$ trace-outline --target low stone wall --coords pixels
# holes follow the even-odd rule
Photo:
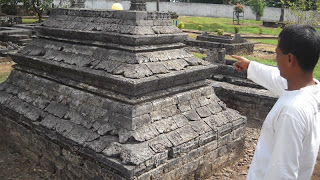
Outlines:
[[[287,23],[276,21],[263,21],[263,26],[268,27],[278,28],[279,27],[284,28],[286,24]]]
[[[212,80],[211,84],[214,88],[216,95],[230,108],[238,110],[240,114],[247,117],[249,123],[256,123],[262,125],[267,115],[277,100],[278,96],[272,93],[261,86],[253,82],[247,78],[247,71],[238,72],[232,65],[235,61],[231,60],[226,60],[226,64],[218,64],[218,68],[214,72],[212,76],[213,82]]]
[[[277,100],[278,98],[277,96],[267,90],[240,86],[224,82],[213,81],[212,84],[215,90],[216,95],[224,102],[225,102],[228,107],[238,110],[240,114],[246,116],[249,124],[252,123],[262,125],[267,115]]]
[[[215,48],[225,48],[227,54],[237,54],[241,53],[250,54],[252,53],[254,49],[254,45],[249,43],[230,44],[226,44],[217,42],[213,42],[198,40],[189,40],[191,39],[187,40],[186,39],[185,43],[190,46],[195,46],[197,47],[210,49]]]
[[[19,16],[0,16],[0,27],[7,26],[11,26],[17,24],[22,24],[22,18]]]

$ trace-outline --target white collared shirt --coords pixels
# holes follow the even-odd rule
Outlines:
[[[283,179],[287,180],[292,179],[307,180],[311,178],[318,153],[320,142],[320,84],[316,79],[317,85],[309,86],[293,91],[287,91],[287,80],[281,77],[278,68],[261,64],[256,62],[250,62],[248,70],[248,78],[263,86],[272,92],[280,96],[278,100],[269,113],[264,121],[251,165],[247,176],[247,180],[279,180]]]

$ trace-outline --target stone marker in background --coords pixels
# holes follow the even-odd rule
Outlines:
[[[236,34],[232,37],[233,36],[219,36],[210,34],[206,32],[202,32],[202,34],[198,36],[197,37],[195,41],[191,39],[185,42],[189,45],[208,49],[218,49],[225,48],[226,50],[226,54],[232,55],[235,54],[252,54],[254,50],[254,44],[250,42],[243,38],[240,34]]]

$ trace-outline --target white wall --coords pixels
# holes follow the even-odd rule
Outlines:
[[[234,5],[213,4],[197,3],[192,3],[170,2],[160,2],[160,11],[168,12],[169,11],[175,12],[181,16],[197,16],[214,17],[218,17],[233,18],[233,9]],[[112,4],[116,1],[98,0],[85,0],[85,7],[91,9],[111,9]],[[261,20],[270,21],[278,21],[280,17],[280,8],[276,8],[266,7],[264,11],[264,16],[261,17]],[[244,19],[248,19],[255,20],[255,16],[249,6],[245,6]],[[156,11],[156,2],[147,2],[147,11]],[[128,10],[130,7],[130,1],[118,1],[122,4],[124,10]],[[287,21],[289,17],[289,13],[287,9],[285,9],[285,15],[284,20]],[[54,0],[55,5],[59,4],[60,0]]]

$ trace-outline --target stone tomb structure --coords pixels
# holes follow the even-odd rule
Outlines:
[[[215,65],[196,58],[184,50],[183,42],[187,35],[171,24],[168,13],[154,13],[143,11],[106,11],[79,9],[53,9],[50,17],[38,27],[40,35],[17,53],[11,55],[16,64],[8,79],[0,85],[0,140],[4,141],[31,159],[39,163],[62,179],[197,179],[207,177],[213,174],[215,169],[232,162],[242,155],[246,118],[240,115],[237,111],[230,109],[216,96],[212,87],[208,85],[207,80],[215,69]]]
[[[245,70],[239,73],[233,66],[234,60],[223,59],[225,61],[213,61],[214,64],[218,66],[214,72],[212,76],[213,80],[211,84],[214,87],[215,93],[228,107],[238,110],[241,114],[247,117],[248,122],[259,126],[263,126],[262,125],[267,115],[270,111],[278,98],[278,96],[272,93],[261,86],[253,82],[247,78],[247,71]],[[212,56],[208,56],[206,60],[210,61],[213,59]]]
[[[240,34],[236,34],[232,37],[233,36],[218,36],[210,34],[206,32],[204,32],[200,34],[202,35],[197,36],[196,40],[187,40],[187,44],[193,46],[210,49],[215,48],[222,49],[220,48],[225,48],[226,50],[226,54],[240,54],[238,53],[252,54],[254,49],[254,44],[249,42],[245,39],[240,36]]]

